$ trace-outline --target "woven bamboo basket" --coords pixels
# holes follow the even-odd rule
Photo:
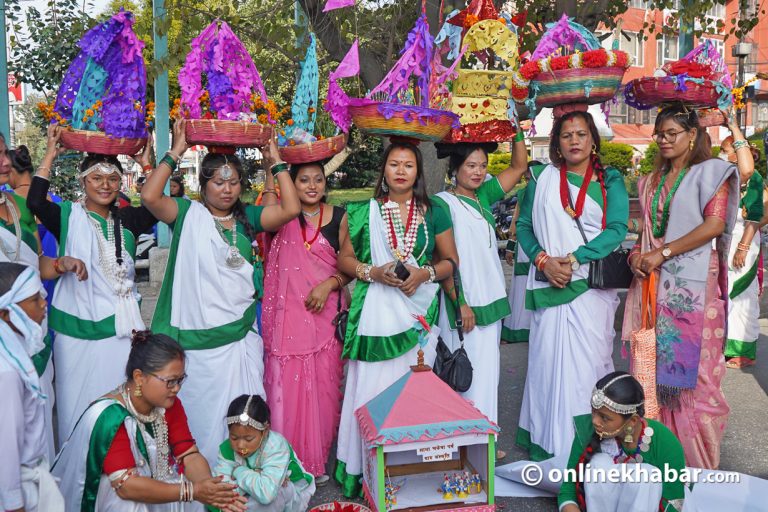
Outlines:
[[[349,111],[356,126],[365,133],[377,135],[402,137],[434,142],[442,140],[450,131],[453,125],[458,123],[458,116],[448,111],[439,110],[410,105],[395,104],[368,100],[354,102],[349,107]],[[390,113],[390,117],[386,117],[382,111]]]
[[[631,81],[626,86],[624,95],[640,108],[648,109],[666,103],[682,102],[690,108],[714,108],[718,106],[718,100],[721,95],[716,82],[707,79],[702,83],[686,81],[684,85],[685,89],[679,86],[673,77],[646,77]]]
[[[192,145],[202,145],[248,147],[262,147],[268,144],[273,135],[273,130],[271,126],[248,122],[212,119],[187,119],[186,124],[186,141]]]
[[[561,104],[578,103],[594,104],[603,103],[612,99],[620,86],[625,72],[624,67],[610,67],[588,68],[576,68],[551,71],[541,73],[532,81],[530,86],[533,91],[538,86],[538,92],[536,96],[536,103],[538,107],[553,107]]]
[[[135,155],[145,146],[146,138],[127,138],[123,137],[119,138],[109,136],[103,132],[90,131],[71,129],[66,129],[61,132],[61,136],[60,140],[62,145],[67,148],[83,152],[94,153],[109,155]]]
[[[346,135],[343,134],[313,142],[292,146],[284,146],[278,148],[280,156],[285,163],[294,164],[300,164],[321,161],[332,157],[338,153],[346,147]]]

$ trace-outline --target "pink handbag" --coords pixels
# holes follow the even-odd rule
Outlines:
[[[650,276],[643,280],[641,314],[642,328],[630,334],[631,355],[630,362],[630,371],[643,387],[645,398],[645,418],[655,419],[659,418],[659,407],[656,392],[656,337],[655,333],[656,313],[656,272],[652,272]]]

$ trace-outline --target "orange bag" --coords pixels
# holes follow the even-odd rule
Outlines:
[[[659,415],[659,407],[656,392],[656,337],[655,333],[656,313],[656,283],[657,279],[656,272],[652,272],[650,276],[643,280],[641,313],[642,323],[642,328],[631,333],[630,338],[631,350],[630,371],[642,386],[645,394],[645,418],[657,419]]]

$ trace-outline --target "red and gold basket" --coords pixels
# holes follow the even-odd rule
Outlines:
[[[278,148],[281,159],[289,164],[299,164],[322,161],[332,157],[341,151],[345,148],[347,139],[345,134],[335,136],[313,142],[289,146],[282,146]]]
[[[236,121],[212,119],[186,119],[186,139],[189,144],[194,145],[250,147],[262,147],[268,144],[273,135],[273,128],[268,125],[243,121]]]
[[[505,142],[513,140],[517,132],[512,121],[493,120],[467,125],[463,125],[459,128],[453,128],[443,141],[448,143],[473,142]]]
[[[411,105],[381,102],[365,99],[352,99],[349,106],[349,111],[356,126],[362,131],[368,134],[409,138],[432,142],[440,141],[448,134],[453,127],[458,127],[458,116],[449,111],[434,109]]]
[[[690,108],[716,108],[722,97],[730,96],[731,92],[724,84],[711,80],[690,79],[680,76],[668,76],[666,77],[645,77],[630,81],[625,87],[624,93],[628,104],[639,109],[647,109],[668,103],[681,102]]]
[[[60,142],[64,147],[82,152],[95,153],[109,155],[134,155],[140,152],[146,142],[146,138],[119,138],[108,136],[103,132],[79,130],[70,128],[66,128],[61,133]]]
[[[578,103],[597,104],[612,100],[621,84],[626,68],[618,66],[605,66],[607,67],[583,68],[573,68],[554,70],[540,73],[532,82],[531,89],[538,89],[535,99],[538,107],[552,107],[563,104]]]

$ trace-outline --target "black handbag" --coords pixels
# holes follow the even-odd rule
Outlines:
[[[604,258],[589,262],[588,286],[593,289],[605,289],[628,288],[630,285],[634,276],[630,268],[628,260],[630,250],[619,247]],[[577,226],[585,244],[588,243],[580,218],[576,217]],[[573,210],[573,204],[569,192],[568,196],[569,204]]]
[[[440,335],[438,338],[435,361],[432,369],[438,377],[445,382],[454,390],[458,392],[465,392],[471,387],[473,375],[472,365],[464,346],[464,339],[459,301],[456,300],[456,326],[461,346],[452,353]],[[453,268],[453,281],[458,300],[460,286],[458,268],[453,260],[449,259]],[[440,298],[438,298],[438,309],[440,302]],[[438,297],[442,296],[441,292]]]
[[[349,313],[348,309],[342,309],[341,296],[344,292],[344,288],[342,288],[338,291],[337,304],[337,313],[332,322],[335,327],[334,334],[337,341],[344,343],[345,341],[347,326],[348,315]]]

